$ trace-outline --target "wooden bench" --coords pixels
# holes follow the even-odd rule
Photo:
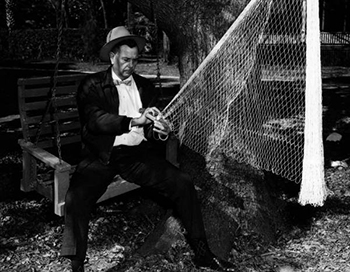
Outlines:
[[[45,116],[44,114],[48,104],[52,81],[52,77],[45,77],[18,79],[18,101],[20,117],[23,134],[23,138],[18,141],[23,153],[23,176],[21,182],[21,191],[28,192],[34,190],[53,201],[54,205],[54,212],[61,217],[64,213],[65,196],[69,186],[69,181],[72,174],[79,159],[81,146],[80,125],[75,96],[79,84],[82,78],[86,76],[85,74],[75,74],[71,75],[61,75],[57,77],[56,98],[56,114],[59,125],[60,148],[62,156],[62,161],[58,155],[58,149],[56,139],[56,127],[54,111],[50,110]],[[101,197],[98,202],[111,198],[138,188],[138,186],[124,180],[117,175],[114,180],[109,186],[106,192]],[[177,165],[177,142],[174,137],[170,137],[165,146],[166,159]],[[38,132],[40,128],[40,136],[38,141],[36,141]]]

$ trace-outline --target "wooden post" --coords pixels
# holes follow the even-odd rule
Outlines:
[[[54,177],[54,212],[59,216],[63,216],[64,214],[65,197],[68,190],[70,181],[69,178],[70,169],[64,169],[63,171],[59,170],[55,170]]]
[[[20,183],[20,187],[21,191],[26,192],[33,191],[35,186],[36,178],[36,165],[35,158],[28,153],[27,151],[23,150],[22,157],[23,159],[22,164],[23,170],[22,178]]]

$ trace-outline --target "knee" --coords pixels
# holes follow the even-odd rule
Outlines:
[[[65,197],[65,204],[66,212],[69,211],[73,211],[80,208],[81,205],[86,205],[85,200],[86,202],[87,196],[84,195],[84,188],[81,188],[81,186],[77,186],[78,184],[79,183],[75,181],[79,178],[77,177],[77,173],[74,173],[72,179],[71,178],[71,183]]]
[[[66,212],[72,211],[79,207],[77,207],[81,202],[79,194],[74,191],[77,191],[69,187],[69,189],[66,194],[65,199],[65,206]]]

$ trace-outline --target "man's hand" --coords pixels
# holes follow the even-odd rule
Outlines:
[[[154,120],[154,124],[153,131],[162,135],[167,136],[168,136],[171,130],[170,127],[166,121],[162,117],[158,120]]]
[[[131,126],[143,126],[149,124],[150,124],[154,121],[149,117],[154,116],[160,114],[160,112],[156,107],[153,107],[149,108],[145,108],[147,109],[142,108],[138,111],[142,114],[141,116],[137,118],[133,118],[131,121]]]
[[[152,110],[147,114],[146,115],[147,118],[153,121],[153,131],[159,134],[166,136],[168,136],[171,130],[169,125],[163,117],[161,112],[156,108],[152,108]]]
[[[148,119],[145,124],[150,124],[148,123],[153,122],[153,132],[159,135],[156,136],[154,135],[156,139],[167,139],[167,137],[171,131],[171,129],[168,123],[163,117],[158,108],[152,107],[153,108],[139,109],[142,114],[140,118],[144,117]],[[159,136],[166,136],[165,138]]]

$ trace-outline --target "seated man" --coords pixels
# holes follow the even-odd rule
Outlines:
[[[183,172],[164,159],[158,157],[147,151],[150,141],[146,141],[154,133],[158,133],[162,137],[167,137],[170,131],[169,127],[166,122],[162,120],[160,111],[154,106],[157,100],[157,93],[153,85],[146,79],[134,73],[137,64],[139,52],[144,48],[145,41],[142,37],[131,35],[125,27],[120,26],[111,30],[107,36],[107,41],[100,51],[100,56],[103,61],[110,61],[111,65],[107,70],[86,76],[79,86],[77,96],[78,108],[82,125],[82,137],[84,148],[85,158],[79,163],[73,176],[66,196],[65,225],[61,255],[71,259],[72,271],[84,271],[83,263],[87,253],[88,227],[91,211],[96,202],[105,191],[115,175],[119,174],[123,179],[154,191],[168,199],[187,232],[186,238],[195,255],[193,262],[200,267],[207,267],[224,271],[231,271],[232,264],[217,258],[209,249],[204,228],[201,211],[193,183],[189,175]]]

